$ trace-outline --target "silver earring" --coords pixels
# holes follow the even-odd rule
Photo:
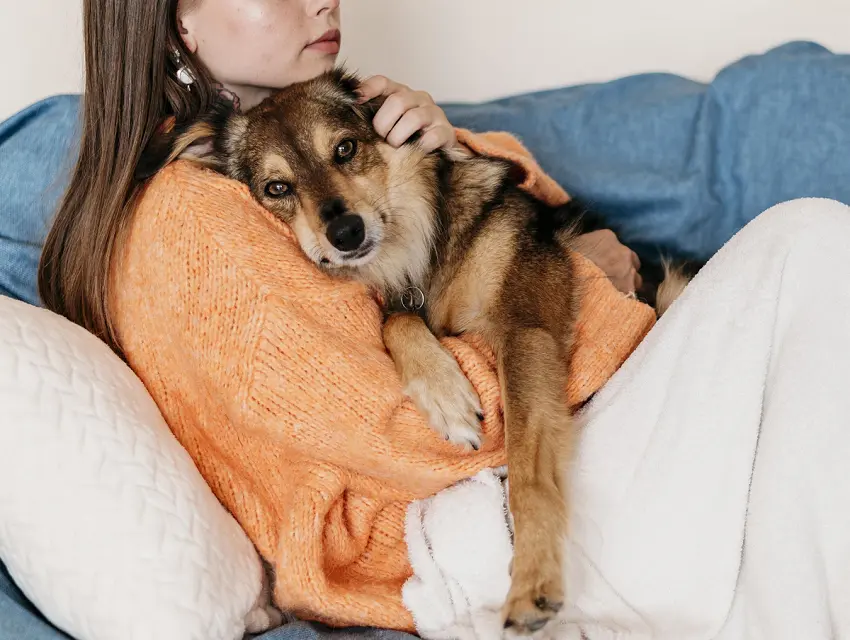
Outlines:
[[[178,81],[191,91],[191,85],[195,82],[195,78],[189,67],[183,63],[179,50],[173,48],[171,55],[172,60],[176,68],[175,75]]]

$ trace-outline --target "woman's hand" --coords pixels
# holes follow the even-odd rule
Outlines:
[[[591,232],[580,236],[574,241],[574,248],[596,264],[609,278],[618,290],[627,294],[634,294],[642,285],[642,280],[638,272],[640,268],[640,261],[638,257],[631,249],[620,243],[613,231],[605,229]]]
[[[455,131],[443,111],[426,92],[412,90],[383,76],[373,76],[364,81],[359,88],[362,103],[381,95],[386,96],[386,100],[378,111],[373,121],[373,125],[378,134],[385,138],[390,145],[398,148],[416,132],[422,132],[420,143],[427,152],[440,148],[449,148],[456,145]]]

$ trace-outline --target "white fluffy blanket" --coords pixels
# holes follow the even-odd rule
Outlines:
[[[569,604],[545,631],[549,638],[617,638],[759,640],[850,638],[850,213],[850,208],[824,200],[802,200],[779,205],[750,224],[709,264],[582,416],[586,425],[571,481],[573,496],[567,589]],[[415,574],[405,587],[405,599],[425,638],[498,638],[499,610],[509,585],[510,538],[502,483],[495,471],[486,473],[411,507],[406,525]]]

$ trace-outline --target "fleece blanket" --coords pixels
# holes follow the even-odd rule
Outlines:
[[[586,410],[579,454],[571,474],[572,513],[566,582],[569,603],[542,635],[559,639],[651,638],[655,640],[831,639],[850,638],[850,482],[846,477],[850,452],[850,254],[850,208],[828,200],[800,200],[779,205],[753,221],[717,255]],[[499,470],[489,470],[430,499],[413,504],[407,515],[407,538],[415,574],[404,587],[405,600],[424,638],[488,639],[501,636],[499,609],[509,586],[510,520],[506,517],[504,484]]]

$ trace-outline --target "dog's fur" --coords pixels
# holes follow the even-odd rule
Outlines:
[[[381,102],[359,103],[356,77],[337,71],[283,90],[242,116],[217,111],[205,119],[179,128],[153,145],[140,170],[144,176],[176,156],[191,156],[248,185],[257,200],[291,226],[307,256],[320,267],[340,277],[357,279],[380,291],[386,304],[385,342],[411,398],[442,437],[475,450],[480,446],[482,412],[476,393],[453,358],[438,342],[437,336],[474,331],[481,333],[497,355],[504,405],[511,510],[516,524],[511,589],[504,607],[505,626],[524,634],[538,630],[557,614],[564,601],[563,552],[568,512],[565,479],[575,440],[575,429],[565,394],[577,307],[577,285],[568,250],[575,233],[599,227],[597,219],[572,202],[554,209],[519,190],[518,168],[505,161],[445,151],[424,153],[414,139],[396,150],[377,135],[370,122]],[[354,213],[364,222],[362,244],[347,252],[340,251],[328,237],[329,225]]]

